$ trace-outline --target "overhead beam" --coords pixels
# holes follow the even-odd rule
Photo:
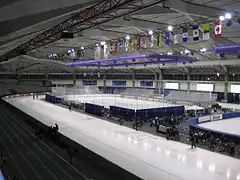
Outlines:
[[[120,24],[124,26],[133,27],[135,27],[148,30],[151,29],[161,29],[166,28],[166,25],[164,25],[161,23],[150,21],[145,20],[141,20],[134,18],[128,19],[130,20],[124,20],[123,18],[119,18],[117,19],[112,21],[106,24],[111,24],[115,25]]]
[[[212,18],[217,19],[220,14],[225,13],[225,11],[221,9],[208,6],[197,4],[185,1],[186,0],[168,0],[164,2],[165,6],[169,7],[170,9],[179,11],[187,13],[191,15],[196,15],[200,17],[208,18]]]
[[[158,4],[164,0],[140,0],[142,1],[136,0],[104,0],[91,7],[86,8],[77,14],[50,29],[47,30],[26,42],[20,45],[9,52],[0,57],[0,60],[3,61],[22,54],[23,53],[30,51],[37,48],[56,41],[61,39],[61,33],[66,30],[70,30],[74,33],[78,33],[115,19],[129,14],[137,12],[143,9],[151,7]],[[79,26],[72,31],[75,26]]]
[[[72,73],[74,72],[74,68],[68,68],[66,64],[67,63],[64,63],[60,61],[53,60],[47,59],[37,58],[25,55],[21,56],[21,58],[25,58],[25,59],[36,63],[40,63],[44,65],[46,65],[47,63],[48,67],[55,67],[59,69],[64,70],[68,72]]]
[[[31,70],[36,69],[42,66],[44,64],[38,63],[32,63],[32,64],[24,66],[22,66],[16,69],[16,72],[20,73],[27,72]]]

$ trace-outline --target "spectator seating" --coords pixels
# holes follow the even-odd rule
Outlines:
[[[193,104],[205,107],[208,107],[212,102],[216,102],[217,98],[216,94],[211,94],[211,96],[209,92],[195,92],[177,91],[171,91],[165,98],[166,100],[175,102],[179,101],[186,102],[193,102]]]

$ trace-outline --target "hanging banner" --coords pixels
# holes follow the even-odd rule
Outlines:
[[[182,30],[182,41],[186,43],[187,41],[188,43],[188,28],[186,27],[185,26]]]
[[[220,38],[221,37],[222,29],[222,21],[220,21],[216,23],[215,28],[215,34],[216,38]]]
[[[103,58],[105,58],[103,59],[108,58],[109,52],[108,47],[109,46],[105,45],[103,47]]]
[[[170,45],[170,32],[166,32],[165,35],[165,45]]]
[[[159,32],[157,39],[157,46],[160,47],[162,46],[162,32]]]
[[[101,49],[98,45],[98,47],[96,47],[95,52],[95,59],[101,59]]]
[[[135,41],[132,37],[131,39],[131,50],[134,50],[135,48]]]
[[[199,39],[199,27],[200,26],[196,25],[192,27],[193,33],[193,41],[198,41]]]
[[[129,39],[125,39],[125,51],[129,51]]]
[[[143,47],[146,48],[147,48],[147,37],[145,36],[143,36],[142,40],[143,38]]]
[[[123,51],[123,40],[121,38],[119,41],[119,50],[120,52]]]
[[[112,41],[110,44],[110,53],[113,53],[114,51],[114,47]]]
[[[139,50],[141,46],[140,42],[141,40],[139,35],[137,38],[137,42],[136,47],[137,45],[137,50]]]
[[[209,40],[210,38],[210,24],[203,24],[201,28],[202,30],[203,36],[203,40]]]
[[[150,47],[154,47],[154,35],[151,35],[150,38]]]
[[[118,51],[118,42],[115,42],[114,52],[117,53]]]
[[[179,43],[178,36],[178,34],[174,32],[172,33],[173,39],[173,44],[175,44]]]

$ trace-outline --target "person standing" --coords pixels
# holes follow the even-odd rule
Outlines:
[[[124,119],[122,118],[120,118],[120,125],[122,126],[124,122]]]
[[[191,146],[192,150],[194,148],[196,148],[196,135],[192,133],[190,135]]]
[[[209,147],[210,151],[214,151],[214,148],[215,140],[213,135],[211,135],[209,139]]]

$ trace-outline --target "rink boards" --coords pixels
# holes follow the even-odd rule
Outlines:
[[[154,98],[149,98],[144,100],[139,98],[140,99],[135,99],[132,97],[121,97],[120,95],[106,94],[95,94],[93,95],[90,94],[86,95],[66,95],[62,97],[66,100],[74,101],[82,103],[90,103],[100,105],[106,107],[104,108],[109,108],[109,106],[115,106],[132,109],[138,110],[139,109],[158,108],[165,107],[172,107],[182,105],[180,104],[171,104],[163,101],[162,99],[161,101],[157,100],[155,102]],[[185,108],[185,110],[200,110],[204,108],[197,106],[191,106],[185,105],[183,104]]]
[[[206,129],[212,130],[217,132],[221,132],[221,133],[234,135],[240,137],[240,117],[236,117],[236,118],[227,119],[214,121],[210,122],[202,123],[198,124],[198,126],[203,128]]]
[[[144,179],[155,180],[159,179],[164,180],[218,180],[229,179],[233,180],[240,179],[240,161],[236,159],[200,149],[194,151],[190,150],[188,145],[166,140],[157,136],[142,132],[137,132],[129,128],[121,126],[90,116],[75,112],[70,112],[66,109],[40,100],[33,100],[32,97],[19,97],[17,98],[7,99],[8,102],[17,108],[25,112],[48,126],[58,123],[60,128],[59,132],[99,155],[130,172]]]

